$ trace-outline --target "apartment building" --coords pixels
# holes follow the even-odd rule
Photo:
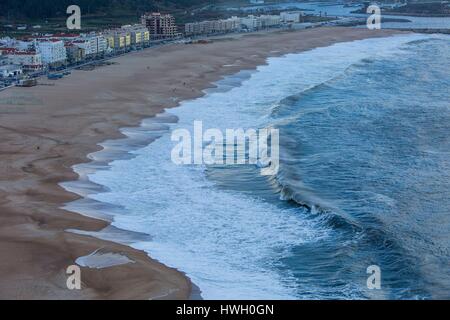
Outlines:
[[[125,32],[121,32],[119,33],[115,33],[114,37],[115,47],[113,48],[118,49],[124,49],[126,46],[126,39],[127,33]]]
[[[64,45],[64,41],[56,39],[39,39],[35,41],[38,52],[40,52],[42,59],[43,64],[55,65],[59,65],[65,63],[66,59],[67,59],[66,50]]]
[[[68,43],[65,44],[65,45],[67,57],[67,61],[70,63],[77,63],[83,61],[85,58],[85,50],[81,47],[80,47],[73,43]]]
[[[26,71],[34,71],[39,70],[43,68],[43,64],[41,54],[33,50],[20,51],[18,50],[14,50],[9,52],[9,53],[5,55],[7,57],[9,64],[15,65],[19,65]]]
[[[259,19],[259,17],[253,15],[249,15],[249,16],[241,18],[241,25],[246,29],[250,31],[261,29],[262,25],[261,23],[261,19]]]
[[[93,34],[83,35],[76,40],[71,42],[84,50],[86,57],[93,57],[102,54],[106,52],[108,46],[108,42],[105,36]]]
[[[277,26],[281,24],[281,17],[278,15],[260,15],[259,18],[261,22],[261,28],[268,28]]]
[[[239,30],[240,26],[240,19],[236,17],[231,17],[233,18],[208,21],[197,22],[191,23],[187,23],[185,26],[185,34],[189,36],[194,35],[199,35],[203,34],[208,35],[216,33],[222,33],[233,32]]]
[[[104,34],[104,36],[107,42],[107,50],[110,51],[115,49],[115,36],[112,32],[108,32]]]
[[[148,13],[144,14],[141,18],[141,23],[146,27],[147,27],[150,33],[150,37],[153,39],[159,39],[172,38],[178,36],[178,30],[175,22],[175,18],[169,14],[162,14],[157,12]]]
[[[131,45],[135,45],[137,46],[145,44],[143,43],[148,43],[150,40],[150,33],[148,29],[145,25],[140,24],[137,24],[133,25],[126,25],[121,27],[121,31],[122,31],[130,35],[131,43]]]
[[[108,45],[106,38],[102,35],[98,35],[97,37],[96,35],[97,41],[97,52],[100,54],[102,54],[107,51]]]
[[[288,23],[297,23],[301,22],[301,20],[303,13],[300,11],[296,11],[292,12],[281,12],[280,14],[281,22]]]
[[[96,55],[97,53],[97,45],[88,39],[78,39],[71,42],[74,45],[84,50],[85,56],[86,57],[92,57]]]
[[[127,31],[121,28],[119,29],[115,29],[107,31],[104,35],[107,44],[108,50],[124,50],[128,47],[127,46],[131,45],[131,34]]]

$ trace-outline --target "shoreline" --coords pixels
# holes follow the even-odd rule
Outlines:
[[[335,27],[234,36],[213,39],[212,43],[205,45],[195,44],[183,45],[177,44],[149,49],[114,59],[118,64],[91,71],[77,71],[66,79],[62,79],[53,87],[14,88],[0,93],[1,131],[6,140],[1,143],[2,153],[1,171],[5,179],[0,190],[2,195],[0,223],[1,233],[0,249],[4,258],[0,265],[3,276],[0,282],[0,297],[7,299],[143,299],[152,298],[186,299],[192,297],[193,285],[183,273],[165,266],[149,257],[146,253],[122,244],[65,231],[71,228],[95,233],[109,226],[108,222],[61,209],[65,204],[83,198],[65,190],[58,184],[67,181],[78,181],[78,176],[71,167],[90,162],[86,155],[102,150],[98,144],[104,141],[125,138],[119,128],[139,126],[140,121],[176,106],[182,101],[198,98],[221,77],[265,64],[267,58],[364,38],[389,36],[400,32],[392,30],[375,31]],[[83,290],[67,291],[65,269],[77,259],[91,254],[100,248],[106,252],[124,255],[134,262],[101,269],[82,268]]]

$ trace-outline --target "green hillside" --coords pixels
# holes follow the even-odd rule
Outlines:
[[[0,15],[7,20],[36,20],[58,18],[66,15],[66,8],[70,5],[76,4],[80,6],[83,15],[109,15],[121,12],[127,14],[139,14],[146,11],[153,10],[166,10],[171,9],[176,10],[180,10],[199,5],[217,2],[209,0],[56,0],[2,0],[0,3]]]

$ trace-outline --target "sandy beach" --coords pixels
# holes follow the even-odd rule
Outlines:
[[[264,64],[268,57],[303,51],[340,42],[391,35],[394,31],[374,31],[350,28],[316,28],[302,31],[259,33],[218,38],[207,44],[174,44],[140,51],[113,60],[116,64],[98,68],[92,71],[75,71],[69,76],[55,82],[53,86],[38,86],[30,88],[13,88],[0,92],[0,170],[1,174],[0,193],[0,299],[187,299],[191,297],[193,285],[182,272],[167,267],[152,259],[145,253],[124,245],[66,231],[70,229],[97,231],[108,226],[108,222],[95,219],[61,209],[63,205],[80,197],[66,191],[58,183],[78,179],[71,166],[88,161],[87,154],[99,150],[98,143],[108,139],[121,138],[119,128],[139,125],[141,120],[159,113],[165,108],[177,106],[180,101],[201,96],[204,89],[225,75]],[[77,258],[91,254],[100,248],[104,252],[121,254],[134,262],[100,269],[82,267],[82,290],[68,290],[66,286],[66,268],[74,264]],[[42,83],[51,83],[46,79],[41,79]]]

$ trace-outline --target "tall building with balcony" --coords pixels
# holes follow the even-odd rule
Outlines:
[[[258,18],[261,20],[261,27],[264,28],[268,28],[276,26],[279,26],[281,23],[281,19],[279,15],[262,15]]]
[[[9,52],[7,56],[10,64],[22,66],[23,70],[30,71],[34,71],[42,69],[43,65],[42,61],[41,54],[33,50],[29,50],[25,51],[13,50],[15,51]]]
[[[85,50],[81,47],[80,47],[73,43],[65,43],[66,52],[67,56],[67,59],[69,63],[77,63],[82,62],[85,58]]]
[[[130,45],[131,45],[131,33],[123,29],[113,29],[108,31],[104,34],[104,35],[107,41],[108,49],[111,51],[119,51],[128,50]]]
[[[91,57],[101,55],[106,52],[108,44],[106,37],[97,34],[91,33],[93,34],[84,35],[80,37],[76,40],[71,42],[76,44],[79,47],[84,49],[86,57]]]
[[[225,19],[206,21],[187,23],[185,26],[185,33],[187,36],[198,35],[208,35],[220,33],[224,33],[233,32],[239,30],[240,26],[240,19],[236,17],[230,17],[232,18]]]
[[[262,27],[261,19],[258,17],[253,15],[249,15],[249,16],[241,18],[241,23],[244,27],[246,29],[250,31],[253,31],[261,29]]]
[[[52,66],[56,65],[60,65],[65,63],[67,58],[66,49],[62,40],[52,39],[39,39],[36,43],[38,51],[41,55],[42,61],[44,64],[48,64]]]
[[[178,36],[178,30],[175,22],[175,18],[169,14],[162,14],[157,12],[148,13],[144,14],[141,18],[141,23],[149,29],[151,39],[159,39],[172,38]]]
[[[139,46],[143,45],[149,41],[150,39],[150,34],[148,28],[141,24],[137,24],[133,25],[125,25],[121,27],[121,30],[131,35],[131,44],[135,46]]]

